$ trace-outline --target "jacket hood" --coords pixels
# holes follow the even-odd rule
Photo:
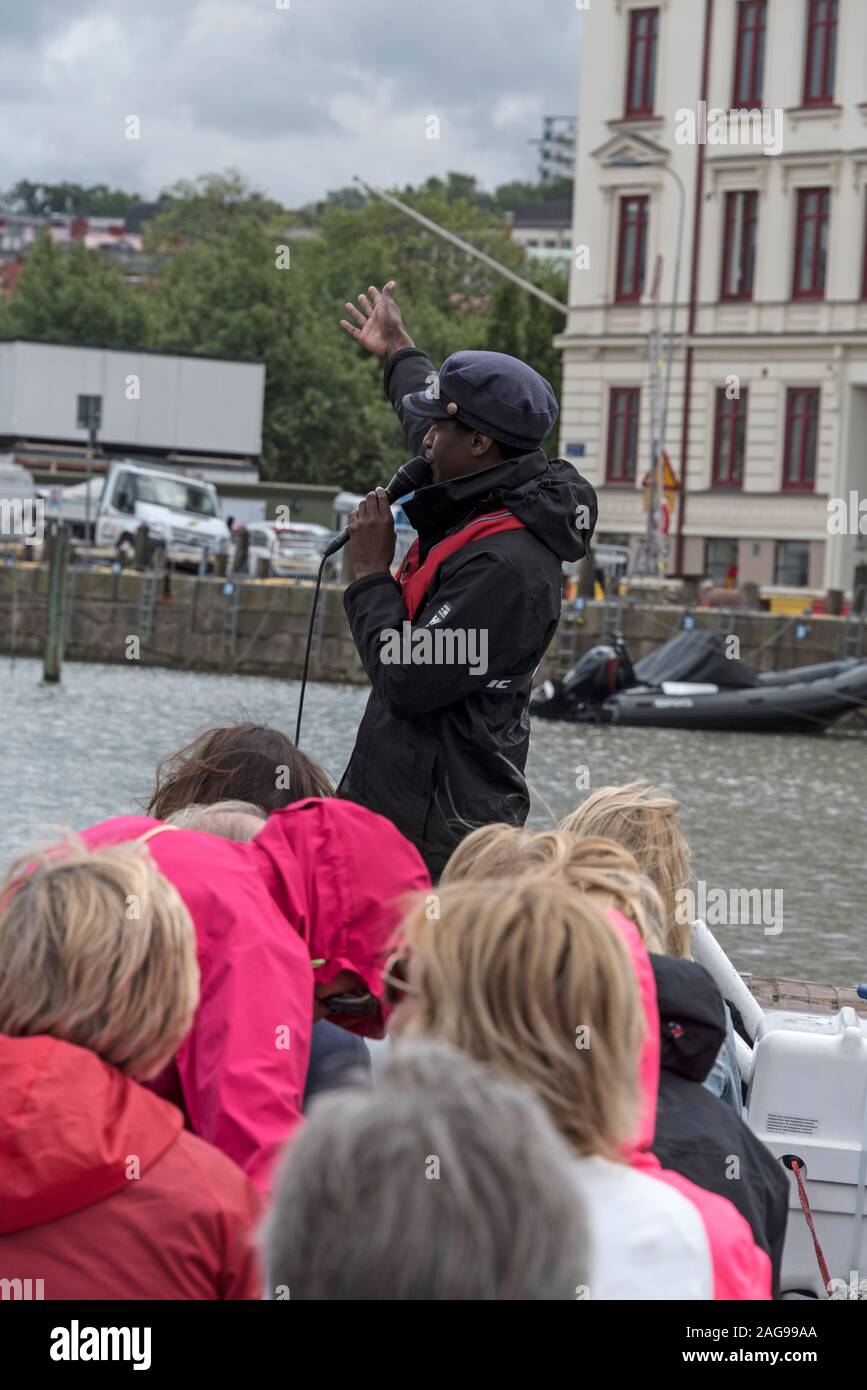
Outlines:
[[[298,966],[302,973],[311,959],[325,960],[309,979],[326,984],[344,968],[357,974],[380,1003],[379,1016],[338,1020],[348,1031],[381,1035],[385,1021],[381,972],[400,914],[397,896],[430,888],[430,878],[419,853],[388,820],[354,803],[334,798],[307,798],[272,814],[253,841],[241,844],[196,831],[175,829],[149,817],[119,817],[84,831],[84,839],[92,845],[131,840],[155,830],[147,845],[160,869],[177,888],[195,920],[200,952],[218,924],[233,917],[246,933],[249,920],[266,918],[279,929],[278,913],[297,944]]]
[[[692,961],[654,954],[650,958],[655,980],[661,1028],[661,1064],[663,1069],[695,1082],[703,1083],[710,1072],[726,1036],[726,1022],[723,1002],[716,984],[705,968]]]
[[[0,1035],[0,1228],[2,1234],[50,1222],[98,1202],[126,1186],[130,1156],[137,1156],[141,1175],[176,1141],[184,1123],[180,1112],[89,1051],[49,1036],[15,1037]]]
[[[336,798],[308,798],[271,815],[250,847],[260,860],[260,870],[272,894],[306,943],[311,959],[323,959],[326,963],[315,971],[316,982],[327,983],[344,968],[357,974],[380,1003],[379,1019],[339,1020],[350,1031],[381,1036],[387,1012],[383,998],[382,972],[407,895],[430,889],[430,877],[419,853],[388,820],[354,803]]]
[[[598,510],[595,489],[564,459],[549,460],[540,448],[515,460],[498,464],[472,475],[420,488],[404,506],[407,515],[418,532],[423,549],[441,538],[447,532],[489,507],[504,507],[510,511],[563,562],[580,560],[586,554],[596,523]],[[589,524],[578,523],[578,506],[586,506]]]
[[[654,966],[634,924],[612,908],[608,913],[628,946],[639,986],[646,1028],[639,1069],[642,1104],[633,1147],[626,1146],[624,1156],[631,1166],[672,1187],[691,1202],[702,1218],[712,1261],[715,1300],[750,1300],[771,1298],[771,1265],[767,1253],[755,1245],[749,1224],[729,1200],[694,1183],[677,1171],[663,1167],[650,1148],[655,1130],[661,1054],[660,1027]]]

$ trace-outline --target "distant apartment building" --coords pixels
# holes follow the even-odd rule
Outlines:
[[[511,230],[511,239],[526,249],[529,258],[567,270],[571,262],[572,232],[572,203],[569,199],[519,205],[507,215],[507,222]]]
[[[675,343],[664,447],[682,487],[672,520],[668,569],[720,578],[736,570],[739,581],[848,588],[867,541],[850,509],[844,535],[836,502],[867,499],[867,2],[856,0],[613,0],[587,9],[574,200],[573,252],[567,328],[559,339],[564,361],[560,448],[599,489],[599,539],[636,547],[646,526],[642,482],[651,462],[651,397],[647,338],[655,320],[651,293],[661,255],[658,318],[665,332],[675,297]],[[684,220],[679,286],[674,292],[680,207]]]
[[[156,268],[156,258],[144,255],[140,219],[112,216],[96,216],[65,213],[36,214],[0,208],[0,291],[7,299],[14,292],[26,258],[40,234],[47,233],[53,242],[61,244],[81,244],[87,249],[98,253],[109,263],[119,268],[128,283],[137,283]],[[141,209],[157,206],[140,204]]]

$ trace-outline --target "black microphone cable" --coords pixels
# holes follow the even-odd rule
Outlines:
[[[309,618],[295,735],[295,747],[299,746],[302,713],[307,681],[315,618],[325,563],[346,544],[350,535],[348,525],[324,550],[317,574]],[[430,481],[430,464],[425,456],[416,456],[400,468],[385,489],[391,504]]]

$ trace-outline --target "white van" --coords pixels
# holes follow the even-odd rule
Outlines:
[[[138,527],[143,523],[147,526],[152,549],[164,548],[173,563],[198,565],[206,548],[211,556],[229,546],[229,529],[220,516],[219,498],[213,484],[181,474],[143,467],[127,461],[116,461],[111,464],[99,502],[94,537],[96,545],[132,549]]]

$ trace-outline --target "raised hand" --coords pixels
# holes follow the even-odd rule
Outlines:
[[[350,302],[346,302],[345,307],[355,322],[341,319],[339,326],[372,354],[382,358],[389,357],[403,348],[415,346],[405,329],[399,309],[394,299],[395,281],[389,281],[380,292],[375,286],[370,286],[367,293],[358,295],[358,308]]]

